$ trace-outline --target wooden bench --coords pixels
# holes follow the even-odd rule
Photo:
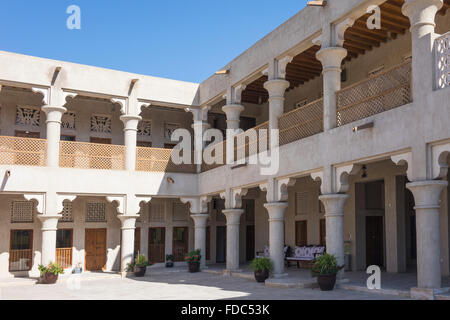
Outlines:
[[[290,262],[294,262],[296,263],[298,268],[300,268],[300,264],[303,263],[307,263],[309,267],[310,266],[316,257],[323,255],[326,251],[326,250],[325,246],[308,246],[298,247],[298,245],[295,249],[294,254],[293,256],[285,258],[288,267],[290,267]]]

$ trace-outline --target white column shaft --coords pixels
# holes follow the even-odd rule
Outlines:
[[[55,216],[47,215],[39,215],[38,217],[42,223],[42,237],[41,260],[41,264],[45,266],[52,262],[55,262],[56,258],[56,239],[57,227],[58,221],[60,217],[59,215]]]
[[[194,214],[196,215],[191,215],[194,221],[195,227],[195,235],[194,239],[195,245],[195,249],[200,249],[201,257],[201,268],[204,268],[206,264],[206,223],[208,218],[208,214]]]
[[[58,167],[59,165],[60,144],[61,126],[61,120],[62,116],[67,110],[63,107],[56,107],[46,106],[41,109],[46,113],[47,118],[46,123],[47,147],[47,154],[46,152],[47,160],[47,167]]]
[[[289,204],[285,202],[277,202],[275,203],[267,203],[264,205],[268,212],[269,216],[269,237],[270,257],[272,261],[274,267],[273,272],[274,277],[278,277],[284,274],[284,247],[285,243],[284,230],[284,219],[286,210]]]
[[[230,272],[239,270],[239,241],[240,217],[244,211],[241,209],[230,209],[228,210],[223,210],[223,214],[226,216],[227,222],[227,246],[226,269]]]
[[[136,160],[137,138],[137,129],[139,122],[142,118],[140,116],[126,115],[120,118],[124,124],[124,139],[126,150],[126,157],[125,164],[126,170],[130,171],[134,171],[136,167]]]

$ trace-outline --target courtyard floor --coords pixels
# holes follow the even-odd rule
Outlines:
[[[9,279],[4,281],[0,280],[0,299],[7,300],[38,300],[43,299],[82,300],[220,300],[224,299],[233,300],[346,300],[392,300],[402,299],[401,297],[341,289],[337,289],[331,292],[323,292],[315,288],[280,288],[268,287],[263,284],[259,284],[254,281],[204,272],[190,275],[185,268],[176,268],[169,272],[165,269],[152,269],[145,278],[122,278],[117,274],[88,273],[81,275],[63,276],[56,285],[37,285],[35,280],[27,279]]]

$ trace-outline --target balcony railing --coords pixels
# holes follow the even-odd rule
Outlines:
[[[14,165],[37,166],[46,166],[46,140],[40,139],[24,138],[5,136],[0,136],[0,165]]]
[[[337,126],[341,126],[409,103],[412,101],[411,88],[411,62],[407,61],[380,74],[352,85],[337,92]]]
[[[443,89],[450,86],[450,31],[435,40],[435,50],[436,60],[435,64],[436,72],[435,70],[436,76],[436,85],[437,89]]]
[[[310,136],[323,132],[324,125],[323,124],[323,98],[321,98],[297,109],[291,111],[280,116],[278,122],[280,133],[280,145],[284,145]]]
[[[97,169],[102,170],[125,170],[125,146],[88,143],[80,142],[60,141],[60,167],[69,168]]]
[[[56,251],[56,263],[60,265],[61,267],[65,269],[73,267],[72,266],[72,248],[57,248]]]
[[[10,250],[9,253],[9,271],[27,271],[31,270],[32,266],[32,251],[31,249],[27,249],[25,250]]]
[[[171,149],[164,149],[144,147],[137,147],[136,167],[136,171],[155,172],[162,172],[185,173],[197,173],[196,165],[192,164],[182,164],[178,165],[174,163],[171,158],[172,152],[178,152]]]

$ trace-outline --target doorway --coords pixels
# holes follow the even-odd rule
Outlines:
[[[72,267],[72,258],[73,236],[73,229],[57,229],[56,246],[56,261],[59,265],[65,269]]]
[[[255,228],[253,225],[250,225],[246,226],[246,260],[248,261],[252,261],[255,257]]]
[[[186,227],[174,227],[173,230],[173,255],[175,259],[176,262],[179,262],[184,261],[185,256],[188,252],[189,245],[188,240],[188,228]]]
[[[100,271],[105,269],[106,265],[106,237],[107,229],[85,229],[85,269],[88,271]]]
[[[218,226],[216,230],[216,262],[219,263],[225,263],[226,261],[226,226]]]
[[[295,227],[296,231],[296,246],[300,247],[307,246],[307,221],[296,221]]]
[[[383,234],[383,216],[366,216],[366,263],[367,267],[374,265],[384,268],[384,257]]]
[[[165,228],[149,228],[149,236],[148,253],[149,261],[153,263],[165,263]]]
[[[33,230],[11,230],[10,239],[9,264],[9,271],[27,271],[31,270],[32,266],[33,246]]]
[[[100,144],[109,144],[110,146],[111,142],[111,139],[109,138],[103,138],[91,137],[90,140],[91,143]]]

